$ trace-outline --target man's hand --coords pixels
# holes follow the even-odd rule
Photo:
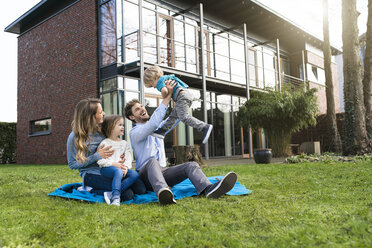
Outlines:
[[[177,83],[173,80],[168,80],[166,81],[165,82],[166,88],[168,92],[168,93],[163,99],[162,103],[166,106],[168,106],[170,102],[173,92],[173,90],[174,88]]]
[[[168,92],[167,97],[171,97],[173,93],[173,90],[177,83],[175,80],[166,80],[165,83],[166,88]]]
[[[111,157],[115,151],[111,150],[112,146],[105,147],[105,145],[103,145],[97,148],[97,152],[101,157],[101,158],[105,159]]]
[[[123,178],[125,178],[126,174],[127,174],[128,168],[127,166],[123,166],[121,170],[122,170],[123,174]]]

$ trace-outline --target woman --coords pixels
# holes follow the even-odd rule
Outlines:
[[[67,140],[67,158],[70,169],[78,169],[83,180],[84,187],[88,186],[93,188],[91,193],[103,194],[104,192],[112,190],[112,184],[111,180],[105,177],[100,174],[100,169],[97,163],[98,160],[110,157],[113,153],[111,146],[105,147],[104,145],[100,146],[99,145],[106,137],[101,132],[100,124],[103,122],[104,113],[99,99],[89,98],[80,101],[76,106],[74,112],[74,118],[72,124],[72,131]],[[133,198],[134,194],[144,194],[146,191],[143,181],[137,180],[132,186],[131,188],[121,192],[121,199],[125,201]]]

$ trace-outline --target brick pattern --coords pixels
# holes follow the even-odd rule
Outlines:
[[[327,110],[326,90],[325,86],[310,82],[309,87],[312,88],[317,88],[317,93],[316,93],[319,110],[319,114],[326,114]],[[340,113],[340,109],[339,88],[338,82],[337,65],[333,63],[331,65],[332,72],[333,90],[334,95],[335,109],[336,113]],[[321,57],[315,54],[308,51],[307,52],[307,60],[308,62],[317,66],[321,68],[324,68],[324,59]]]
[[[66,163],[66,142],[71,129],[74,106],[82,99],[89,97],[97,97],[98,68],[97,1],[91,0],[81,0],[67,9],[18,37],[18,114],[17,137],[17,163],[58,164]],[[29,137],[30,121],[44,118],[51,117],[52,121],[52,132],[48,135]]]

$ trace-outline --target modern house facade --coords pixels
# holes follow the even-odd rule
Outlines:
[[[236,0],[226,1],[220,0],[199,2],[195,0],[186,1],[102,0],[43,0],[7,27],[5,31],[18,34],[18,102],[17,163],[66,163],[66,139],[71,130],[73,110],[78,101],[87,97],[101,98],[106,115],[121,114],[126,102],[136,97],[144,103],[151,114],[161,101],[161,95],[155,90],[145,88],[141,79],[144,69],[155,64],[160,66],[166,74],[175,74],[189,85],[194,98],[190,114],[215,126],[207,144],[201,147],[202,154],[206,157],[250,156],[254,148],[267,147],[264,130],[251,131],[237,126],[236,117],[238,109],[249,97],[252,90],[264,91],[268,88],[279,90],[287,84],[298,87],[317,87],[320,113],[326,113],[325,84],[321,47],[322,41],[255,0],[245,1]],[[165,138],[166,154],[172,154],[172,146],[201,144],[201,134],[181,123]],[[128,139],[132,123],[126,119],[124,139]],[[334,85],[337,86],[337,68],[332,63]],[[336,106],[339,106],[338,87],[334,87]],[[336,48],[332,48],[333,55],[339,53]]]

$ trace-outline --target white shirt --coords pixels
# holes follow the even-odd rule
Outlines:
[[[120,156],[124,154],[125,158],[124,165],[131,169],[132,165],[132,158],[131,151],[129,145],[125,140],[117,141],[112,140],[108,138],[106,138],[100,143],[99,147],[104,144],[106,146],[104,147],[112,146],[111,150],[115,150],[112,156],[108,158],[98,160],[98,164],[101,168],[104,167],[108,167],[113,165],[113,162],[117,162],[121,160]]]

